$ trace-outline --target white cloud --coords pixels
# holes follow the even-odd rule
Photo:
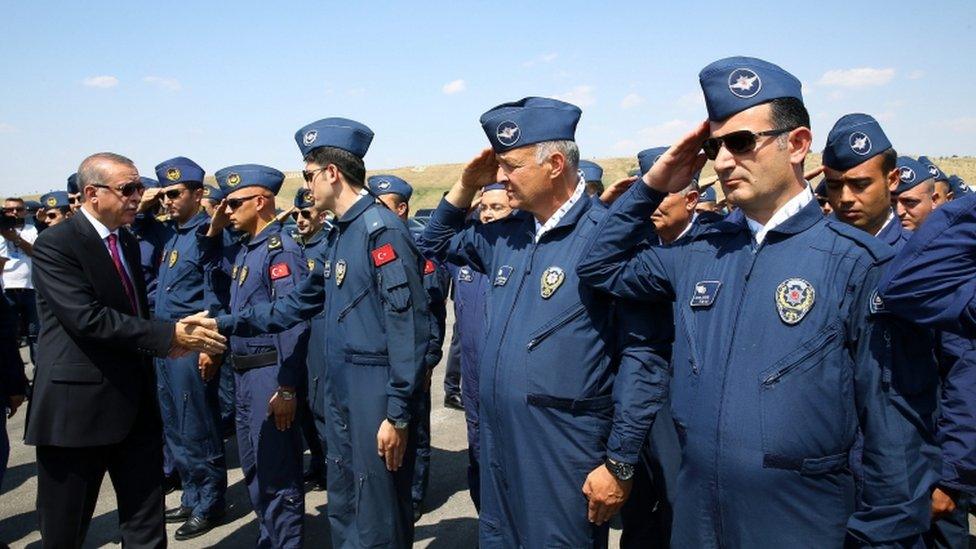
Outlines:
[[[860,88],[872,86],[880,86],[889,83],[893,78],[895,74],[895,69],[891,68],[886,68],[882,69],[865,67],[866,68],[840,69],[836,69],[825,72],[817,83],[822,86],[840,87],[849,88]]]
[[[546,53],[538,56],[530,60],[523,62],[522,67],[529,68],[539,64],[549,63],[558,58],[558,54],[554,53]]]
[[[443,93],[449,95],[460,93],[466,89],[466,82],[462,79],[458,79],[447,83],[442,88]]]
[[[86,77],[82,82],[84,86],[89,87],[106,89],[114,87],[118,85],[119,81],[117,77],[106,75],[102,75],[98,76]]]
[[[592,86],[586,85],[580,85],[562,94],[555,95],[554,98],[570,103],[582,108],[594,104],[596,101],[593,95],[593,90]]]
[[[687,93],[679,97],[676,101],[676,106],[683,108],[692,108],[701,109],[705,107],[704,96],[701,90],[699,89]]]
[[[17,128],[11,124],[0,122],[0,134],[4,134],[15,133],[17,130]]]
[[[649,147],[668,146],[688,132],[694,127],[694,123],[678,119],[674,119],[660,124],[643,128],[637,131],[635,137],[617,141],[614,145],[614,149],[624,154],[633,155],[639,151]]]
[[[917,80],[923,78],[925,75],[925,71],[916,69],[916,70],[911,71],[907,76],[908,79],[913,80]]]
[[[182,89],[182,85],[177,79],[155,76],[147,76],[142,79],[142,81],[168,91],[178,91]]]
[[[622,109],[629,109],[637,106],[644,103],[644,98],[636,93],[630,93],[624,97],[621,101],[620,105]]]

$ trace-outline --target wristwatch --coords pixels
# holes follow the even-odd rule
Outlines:
[[[401,430],[406,429],[409,425],[409,421],[401,421],[403,420],[398,421],[388,417],[387,421],[394,426],[395,429]]]
[[[605,464],[610,473],[616,478],[621,481],[628,481],[632,479],[634,474],[634,465],[617,461],[607,457]]]
[[[277,393],[281,399],[287,401],[293,400],[297,397],[295,391],[286,389],[278,388]]]

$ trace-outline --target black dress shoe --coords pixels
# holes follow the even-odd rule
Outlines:
[[[219,522],[215,519],[208,519],[202,516],[193,516],[177,529],[174,538],[179,541],[191,539],[197,537],[206,533],[216,526]]]
[[[173,473],[172,476],[164,477],[163,492],[167,495],[177,490],[182,488],[181,483],[181,479],[177,473]]]
[[[165,519],[166,523],[177,523],[187,521],[191,518],[192,512],[191,508],[181,506],[173,509],[166,510],[165,515]]]
[[[454,409],[459,410],[464,410],[463,404],[460,395],[453,394],[445,396],[444,403],[445,407]]]

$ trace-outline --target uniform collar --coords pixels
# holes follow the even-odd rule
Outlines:
[[[882,241],[890,245],[896,245],[903,236],[907,237],[906,232],[899,221],[895,219],[893,211],[891,212],[885,224],[879,232],[875,236]]]
[[[328,230],[324,224],[308,239],[302,238],[305,247],[313,246],[319,242],[319,241],[323,240],[328,232]]]
[[[192,217],[183,225],[176,224],[177,231],[186,232],[194,230],[204,223],[209,223],[210,217],[205,212],[201,211]]]
[[[549,218],[545,224],[539,224],[533,215],[533,222],[535,230],[535,241],[538,242],[546,233],[559,228],[575,225],[584,212],[586,212],[593,203],[589,200],[580,200],[585,193],[585,182],[581,176],[571,197]]]
[[[801,227],[797,228],[795,223],[788,223],[805,210],[807,206],[813,202],[813,194],[809,186],[805,186],[803,191],[790,199],[774,213],[767,223],[763,224],[748,218],[745,219],[757,245],[762,243],[767,233],[774,231],[787,234],[794,234],[809,227],[812,223],[806,224],[800,223]]]
[[[346,226],[357,218],[371,206],[375,204],[375,198],[369,194],[364,194],[339,218],[334,221],[339,226]]]
[[[247,246],[250,248],[256,247],[264,242],[272,235],[276,235],[280,233],[282,225],[278,221],[273,221],[262,230],[247,241]]]

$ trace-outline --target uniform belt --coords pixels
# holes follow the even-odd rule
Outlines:
[[[589,411],[609,408],[612,404],[612,395],[607,395],[596,397],[581,399],[574,399],[562,398],[545,395],[533,394],[527,395],[527,403],[532,406],[562,409],[572,411]]]
[[[278,360],[278,354],[276,350],[268,352],[250,355],[232,355],[232,366],[235,371],[246,371],[252,369],[275,365]]]

